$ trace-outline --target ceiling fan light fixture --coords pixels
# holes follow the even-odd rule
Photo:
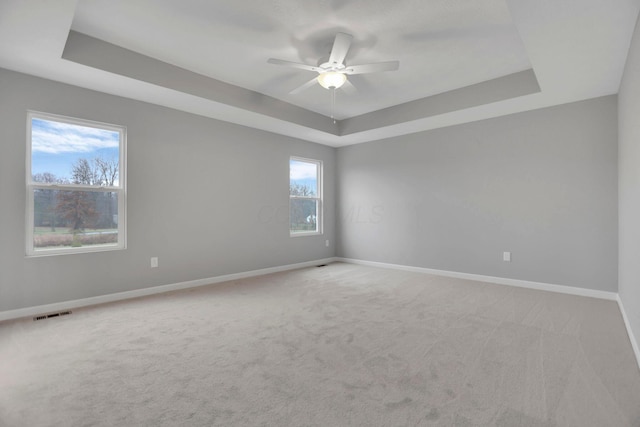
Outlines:
[[[318,83],[323,87],[327,89],[337,89],[341,87],[347,80],[347,76],[343,73],[338,72],[334,71],[328,71],[320,74],[317,78]]]

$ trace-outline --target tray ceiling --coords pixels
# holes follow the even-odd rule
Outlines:
[[[616,93],[640,5],[640,0],[566,0],[535,2],[527,0],[395,0],[331,0],[308,2],[293,0],[250,1],[156,0],[60,0],[52,3],[33,0],[6,0],[0,6],[0,63],[1,67],[166,106],[329,145],[340,146]],[[345,60],[348,65],[394,60],[400,60],[400,70],[348,77],[358,91],[352,94],[338,89],[333,111],[330,91],[316,85],[294,96],[288,92],[314,77],[314,73],[267,64],[268,57],[316,65],[329,55],[336,32],[352,33],[354,40]]]

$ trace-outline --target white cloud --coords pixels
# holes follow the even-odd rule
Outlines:
[[[106,148],[119,148],[119,135],[117,132],[100,129],[38,119],[33,119],[32,124],[32,151],[52,154],[71,153],[87,153]]]
[[[290,179],[294,180],[317,179],[317,165],[313,163],[303,162],[292,160],[290,163]]]

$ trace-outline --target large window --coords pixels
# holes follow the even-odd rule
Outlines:
[[[322,162],[314,160],[291,157],[290,163],[290,235],[296,236],[322,233]]]
[[[27,186],[27,254],[32,256],[120,249],[125,247],[125,169],[126,132],[124,127],[29,111],[27,127]]]

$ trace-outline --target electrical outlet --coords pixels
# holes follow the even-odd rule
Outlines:
[[[158,257],[151,257],[150,264],[152,269],[153,268],[157,268],[159,265]]]
[[[510,262],[511,260],[511,252],[503,252],[503,261],[506,262]]]
[[[330,246],[330,244],[329,240],[326,240],[325,242],[325,246],[328,247]]]

